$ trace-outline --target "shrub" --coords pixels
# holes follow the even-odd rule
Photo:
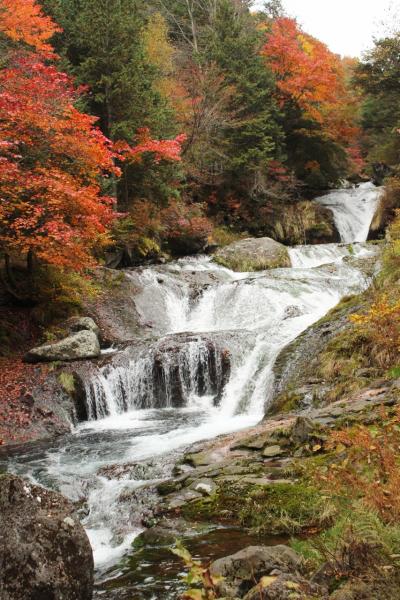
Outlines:
[[[400,439],[400,408],[396,409],[394,416],[389,416],[387,411],[382,410],[381,421],[378,426],[368,427],[364,425],[358,425],[351,428],[332,433],[328,447],[344,457],[339,461],[331,465],[328,471],[320,473],[321,483],[334,500],[351,505],[353,501],[360,500],[366,507],[375,512],[384,523],[400,522],[400,461],[399,457]]]

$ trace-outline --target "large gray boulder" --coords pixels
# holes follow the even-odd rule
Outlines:
[[[293,550],[286,546],[282,545],[268,547],[266,546],[250,546],[232,555],[217,560],[211,564],[210,570],[212,577],[219,577],[224,578],[217,584],[218,590],[221,596],[242,598],[262,577],[270,575],[272,571],[283,573],[296,573],[301,564],[301,559]]]
[[[37,362],[68,361],[98,357],[101,353],[99,341],[97,336],[93,331],[87,330],[83,330],[69,336],[58,342],[44,345],[34,348],[25,355],[25,361],[34,363]]]
[[[247,272],[265,270],[275,268],[291,267],[291,263],[287,247],[268,237],[262,238],[247,238],[233,243],[218,250],[214,256],[214,261],[221,265],[238,272]]]
[[[88,600],[92,599],[93,577],[93,559],[91,547],[85,531],[76,516],[73,505],[65,498],[59,494],[34,485],[14,475],[7,474],[0,477],[0,600]]]

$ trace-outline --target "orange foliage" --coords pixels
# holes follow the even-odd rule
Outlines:
[[[356,106],[356,98],[352,97],[346,86],[346,70],[349,66],[341,61],[340,57],[332,53],[325,44],[303,32],[294,19],[284,17],[274,21],[266,35],[267,41],[262,52],[276,77],[280,103],[282,106],[290,100],[299,106],[307,117],[321,124],[324,131],[333,138],[341,142],[354,141],[358,134],[358,128],[354,125]]]
[[[53,50],[49,42],[52,36],[60,30],[50,17],[44,15],[40,7],[35,0],[0,0],[0,31],[14,42],[22,42],[33,48],[37,51],[49,55],[53,55]]]
[[[358,327],[365,336],[371,342],[373,355],[378,364],[382,367],[389,367],[397,361],[400,354],[400,300],[390,301],[386,295],[382,295],[371,307],[364,315],[353,314],[350,318]]]
[[[99,240],[114,217],[111,198],[100,195],[99,177],[106,172],[117,174],[114,164],[114,154],[108,141],[94,125],[95,119],[79,112],[73,105],[78,96],[68,76],[42,61],[53,54],[48,40],[58,29],[33,0],[0,0],[0,30],[14,43],[19,41],[19,49],[10,51],[7,58],[7,66],[0,71],[0,190],[2,201],[0,209],[0,246],[4,253],[24,254],[31,250],[44,262],[81,269],[91,262],[90,250]],[[31,46],[36,52],[28,52],[23,45]]]
[[[382,413],[383,424],[376,428],[369,428],[363,425],[332,433],[328,447],[341,453],[345,451],[345,459],[339,464],[331,465],[328,473],[322,477],[325,486],[331,495],[353,499],[361,499],[367,507],[376,511],[385,523],[399,522],[400,516],[400,465],[399,461],[400,435],[400,407],[395,414],[392,418],[386,412]]]
[[[113,146],[95,125],[96,119],[80,112],[74,106],[80,94],[68,76],[45,62],[53,54],[48,40],[58,30],[52,21],[43,15],[34,0],[0,0],[0,29],[11,41],[5,68],[0,71],[0,191],[2,202],[0,206],[0,248],[4,254],[25,254],[30,252],[46,263],[80,270],[93,263],[92,252],[108,242],[107,232],[116,215],[113,209],[114,199],[101,193],[101,178],[120,175],[120,170],[115,165],[115,161],[139,161],[144,153],[150,153],[156,163],[162,160],[179,161],[183,135],[173,140],[153,140],[148,129],[140,129],[136,146],[132,147],[124,142]]]

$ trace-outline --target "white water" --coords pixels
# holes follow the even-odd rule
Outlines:
[[[98,470],[106,465],[149,461],[148,480],[162,477],[162,466],[171,452],[200,440],[256,424],[263,415],[273,386],[272,368],[281,349],[339,302],[343,296],[361,291],[369,284],[362,272],[343,261],[345,256],[364,256],[372,251],[364,242],[381,191],[368,184],[355,189],[333,192],[318,201],[332,208],[342,239],[353,245],[337,244],[297,247],[290,250],[293,268],[256,273],[236,273],[216,265],[207,257],[183,259],[168,266],[141,270],[139,275],[145,291],[135,299],[136,309],[157,333],[125,366],[106,366],[88,384],[92,420],[80,425],[64,446],[14,459],[9,468],[28,475],[35,481],[57,489],[74,500],[85,499],[89,511],[83,520],[93,547],[98,570],[106,569],[128,550],[131,542],[140,529],[140,523],[135,519],[134,500],[122,501],[145,484],[140,474],[108,479]],[[229,356],[230,373],[218,399],[216,389],[222,385],[221,361],[224,351]],[[179,379],[182,408],[173,408],[175,400],[172,377]],[[159,408],[159,387],[154,385],[153,368],[156,361],[163,395],[163,408]],[[178,352],[179,369],[175,370],[171,349],[176,339],[180,340]],[[193,281],[199,281],[201,292],[193,298]],[[179,336],[190,331],[188,340]]]
[[[349,243],[366,241],[372,220],[377,207],[377,202],[382,192],[382,188],[376,188],[373,183],[368,182],[353,188],[336,190],[318,199],[317,202],[333,210],[336,225],[341,236],[342,242]]]

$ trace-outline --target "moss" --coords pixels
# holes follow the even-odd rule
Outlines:
[[[280,482],[255,488],[245,499],[240,514],[241,523],[260,532],[279,533],[285,533],[299,531],[306,529],[320,523],[324,503],[318,490],[307,483],[301,482],[290,483]]]
[[[73,395],[75,392],[75,379],[73,374],[65,372],[61,372],[58,377],[58,379],[62,387],[68,394]]]
[[[238,481],[235,483],[229,482],[221,482],[217,492],[210,496],[198,499],[185,505],[182,510],[184,517],[190,520],[195,520],[215,522],[219,522],[223,521],[235,524],[240,524],[239,513],[243,505],[244,500],[256,486]]]
[[[235,484],[225,484],[212,496],[199,499],[188,504],[183,507],[183,516],[192,521],[226,522],[247,527],[261,533],[274,534],[294,532],[309,528],[320,522],[323,511],[323,503],[317,489],[304,482],[280,482],[263,485],[239,482]]]
[[[303,396],[294,392],[290,390],[286,390],[285,392],[277,396],[274,402],[274,412],[279,413],[288,413],[297,410],[300,406],[303,399]]]
[[[212,259],[219,265],[227,268],[236,272],[254,272],[289,266],[289,261],[285,253],[281,253],[283,254],[274,260],[269,260],[267,259],[263,260],[259,258],[249,259],[250,258],[244,259],[232,256],[228,258],[226,257],[216,256]]]
[[[321,324],[336,320],[337,318],[350,312],[350,308],[356,310],[360,305],[363,301],[362,295],[352,295],[343,297],[341,301],[322,318],[318,321],[317,326]]]
[[[234,231],[230,228],[221,226],[213,229],[211,237],[213,242],[220,247],[223,247],[240,240],[248,237],[248,233],[244,232],[238,232]]]

